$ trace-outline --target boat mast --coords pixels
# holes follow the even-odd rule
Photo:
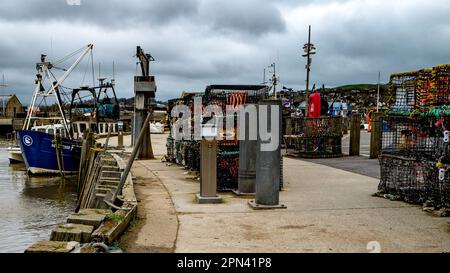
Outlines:
[[[88,53],[92,51],[94,45],[90,44],[82,49],[83,50],[81,54],[77,59],[65,72],[58,81],[50,71],[53,66],[50,62],[46,62],[45,59],[46,55],[41,55],[41,62],[37,64],[37,68],[38,72],[36,83],[36,87],[34,92],[30,110],[29,111],[25,124],[24,129],[29,129],[29,128],[33,114],[32,113],[38,96],[48,97],[49,96],[55,96],[60,113],[62,117],[63,122],[65,129],[70,137],[70,128],[66,119],[64,111],[62,107],[62,102],[60,98],[58,89],[61,85],[68,77]],[[43,76],[49,79],[51,83],[51,89],[48,91],[43,90],[42,86]]]
[[[35,88],[30,106],[27,112],[28,112],[27,115],[23,128],[23,130],[28,130],[30,129],[30,125],[36,101],[38,96],[41,91],[42,74],[37,74],[37,77],[35,81]]]

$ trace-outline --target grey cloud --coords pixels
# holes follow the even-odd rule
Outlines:
[[[181,1],[171,0],[160,1],[154,0],[141,1],[135,0],[129,0],[125,1],[119,0],[81,0],[81,5],[68,5],[66,0],[34,0],[30,1],[20,0],[15,1],[2,1],[0,8],[1,19],[8,21],[34,21],[35,23],[53,21],[62,21],[93,24],[108,28],[122,28],[147,26],[147,27],[163,25],[184,16],[189,16],[197,12],[198,4],[197,0],[185,0]]]
[[[253,84],[262,82],[262,70],[273,62],[277,62],[281,85],[298,89],[305,87],[305,60],[301,56],[301,47],[307,41],[307,24],[312,24],[314,41],[319,51],[313,59],[312,82],[321,85],[334,86],[352,83],[376,82],[378,71],[382,71],[383,81],[387,80],[390,73],[423,68],[450,61],[448,46],[450,39],[450,1],[428,1],[426,5],[419,1],[381,1],[377,2],[352,0],[338,1],[325,0],[307,1],[284,0],[280,1],[212,1],[208,0],[188,1],[83,1],[82,7],[70,7],[65,5],[65,0],[44,1],[4,1],[0,7],[0,33],[3,37],[0,43],[0,74],[5,73],[12,90],[18,93],[24,102],[28,103],[35,73],[34,64],[42,51],[50,54],[50,40],[53,36],[54,56],[61,57],[89,42],[95,43],[95,62],[101,62],[104,75],[111,75],[111,66],[113,59],[116,64],[117,88],[120,96],[133,96],[133,77],[136,69],[135,48],[137,44],[154,55],[157,61],[152,64],[152,72],[157,76],[158,90],[158,99],[167,99],[177,96],[184,90],[202,91],[207,85],[217,83],[232,83]]]
[[[91,24],[108,29],[124,29],[142,27],[155,28],[160,27],[180,19],[184,19],[188,22],[193,22],[200,26],[208,26],[214,31],[244,33],[248,35],[261,35],[267,33],[285,31],[286,26],[280,12],[276,6],[265,0],[261,1],[228,1],[206,0],[166,0],[162,1],[154,0],[141,1],[137,0],[124,1],[120,0],[82,0],[79,6],[68,5],[66,0],[45,0],[35,1],[16,0],[0,4],[0,20],[27,22],[31,21],[35,23],[61,21],[77,23]]]
[[[227,1],[214,0],[210,1],[204,1],[202,12],[205,17],[204,22],[211,22],[214,30],[225,32],[230,31],[237,31],[249,35],[256,36],[268,33],[277,32],[284,32],[286,29],[286,25],[278,8],[269,2],[252,0],[250,1]]]

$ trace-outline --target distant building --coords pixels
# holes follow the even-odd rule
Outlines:
[[[19,130],[23,127],[23,122],[26,116],[26,112],[23,106],[19,100],[16,95],[12,94],[13,95],[0,95],[0,136],[12,136],[14,131]]]
[[[15,94],[11,94],[13,95],[1,96],[0,98],[1,116],[4,118],[15,118],[19,116],[21,116],[25,113],[24,108],[20,101]]]

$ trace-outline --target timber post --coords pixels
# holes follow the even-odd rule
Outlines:
[[[350,139],[350,143],[349,156],[359,156],[360,154],[360,148],[361,128],[361,115],[359,114],[355,114],[351,116]]]

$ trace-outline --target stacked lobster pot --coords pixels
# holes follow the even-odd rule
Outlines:
[[[269,88],[266,86],[232,85],[213,85],[207,87],[205,93],[184,93],[182,98],[169,101],[169,109],[177,104],[187,105],[190,109],[194,109],[194,97],[202,97],[203,108],[212,105],[216,105],[222,110],[223,116],[216,116],[215,119],[222,119],[223,128],[218,128],[218,135],[220,139],[218,142],[217,167],[217,179],[218,183],[217,187],[218,191],[230,191],[238,188],[239,162],[239,147],[237,121],[237,117],[233,114],[239,111],[239,106],[247,104],[255,104],[264,99],[268,98]],[[200,172],[200,141],[196,140],[174,140],[173,136],[170,136],[167,141],[167,160],[182,165],[191,170],[196,172]],[[226,128],[227,119],[234,119],[235,128]],[[192,135],[194,134],[193,125],[192,127]],[[171,122],[174,120],[171,116]]]
[[[449,84],[450,69],[448,65],[428,69],[392,75],[389,86],[392,100],[390,110],[386,116],[382,118],[380,143],[381,151],[380,159],[381,179],[379,187],[380,193],[391,198],[417,204],[423,204],[428,207],[438,210],[446,210],[450,208],[450,155],[449,151],[450,137]]]
[[[223,128],[219,128],[219,135],[220,139],[218,143],[217,169],[218,183],[217,187],[218,191],[230,191],[238,188],[240,150],[238,136],[237,120],[239,115],[240,107],[249,104],[256,104],[260,101],[268,98],[269,90],[268,86],[254,85],[213,85],[206,88],[204,99],[204,105],[217,105],[222,111],[224,115],[222,120]],[[233,121],[234,128],[226,128],[227,121]]]
[[[284,135],[285,146],[287,150],[287,154],[291,156],[305,158],[325,158],[342,157],[342,140],[343,132],[342,128],[343,124],[343,118],[340,116],[323,116],[325,117],[313,118],[292,118],[292,135]]]

